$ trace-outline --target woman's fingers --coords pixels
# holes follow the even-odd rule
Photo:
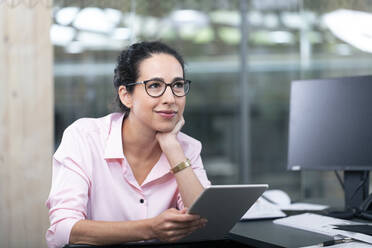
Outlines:
[[[162,133],[165,134],[177,135],[182,128],[185,123],[184,117],[182,116],[181,116],[178,121],[175,125],[173,129],[168,133]]]
[[[177,134],[181,129],[185,123],[184,117],[182,115],[179,120],[175,126],[173,130],[173,133]]]
[[[206,224],[197,223],[196,224],[190,225],[186,227],[181,228],[179,225],[171,230],[167,231],[167,235],[169,240],[177,239],[175,240],[177,240],[183,237],[185,237],[189,235],[193,232],[200,228],[201,228]]]
[[[181,210],[175,210],[173,211],[174,215],[170,216],[169,220],[173,222],[174,224],[173,228],[178,229],[183,229],[196,226],[196,227],[200,226],[200,227],[204,226],[207,222],[206,218],[202,218],[198,215],[192,214],[187,214],[188,208],[185,208]]]
[[[194,231],[206,225],[206,219],[199,217],[201,216],[191,214],[187,214],[187,209],[180,210],[172,209],[168,209],[154,219],[153,228],[154,232],[159,240],[165,241],[169,241],[168,242],[177,240],[188,235]]]
[[[169,221],[180,222],[188,222],[198,220],[200,219],[200,217],[199,215],[191,214],[187,214],[186,211],[188,211],[184,209],[182,210],[175,210],[178,212],[174,212],[170,213],[167,217]]]
[[[176,230],[179,229],[179,230],[186,229],[194,228],[194,227],[198,228],[202,227],[206,225],[207,221],[207,220],[203,218],[194,221],[184,222],[177,222],[173,223],[172,229]]]
[[[184,209],[178,210],[178,211],[183,214],[187,213],[188,209],[187,207],[182,208]]]

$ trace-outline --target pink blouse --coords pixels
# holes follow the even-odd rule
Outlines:
[[[46,233],[47,247],[61,247],[69,242],[69,238],[72,227],[78,221],[84,219],[110,221],[122,221],[137,220],[154,217],[172,207],[182,209],[183,205],[174,175],[169,172],[171,166],[163,153],[160,158],[146,178],[142,185],[138,184],[123,153],[121,129],[124,115],[120,113],[114,113],[98,119],[88,118],[79,119],[65,130],[61,143],[53,157],[53,166],[52,185],[49,197],[46,204],[49,209],[50,226]],[[201,149],[201,143],[187,135],[180,132],[177,137],[187,158],[191,160],[193,170],[204,187],[208,187],[210,183],[205,172],[200,155]]]

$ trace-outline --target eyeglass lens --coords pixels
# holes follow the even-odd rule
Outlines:
[[[152,80],[146,82],[146,89],[147,93],[151,96],[157,97],[162,95],[165,92],[167,84],[164,82],[160,80]],[[174,95],[179,96],[184,96],[188,93],[189,89],[189,82],[184,80],[178,80],[174,82],[170,84],[170,86]]]

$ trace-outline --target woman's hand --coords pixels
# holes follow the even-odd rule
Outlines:
[[[185,121],[182,115],[179,120],[176,124],[174,128],[169,132],[159,132],[156,134],[156,138],[158,141],[162,150],[162,151],[166,153],[167,149],[172,147],[175,145],[179,144],[177,139],[177,135],[183,126],[185,122]]]
[[[173,242],[185,237],[190,234],[194,231],[204,226],[207,221],[203,218],[200,218],[200,216],[196,215],[187,214],[187,207],[182,210],[178,210],[174,208],[172,208],[165,211],[153,219],[152,230],[155,237],[161,241],[169,242]]]

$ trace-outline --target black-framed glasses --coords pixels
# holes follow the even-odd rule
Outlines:
[[[164,80],[157,78],[153,78],[155,79],[151,79],[143,81],[128,84],[125,86],[129,86],[139,84],[143,84],[145,85],[145,89],[148,95],[152,97],[159,97],[163,95],[168,85],[171,89],[173,94],[178,97],[182,97],[188,94],[190,87],[191,82],[190,80],[182,79],[174,79],[173,82],[169,83],[165,83]]]

